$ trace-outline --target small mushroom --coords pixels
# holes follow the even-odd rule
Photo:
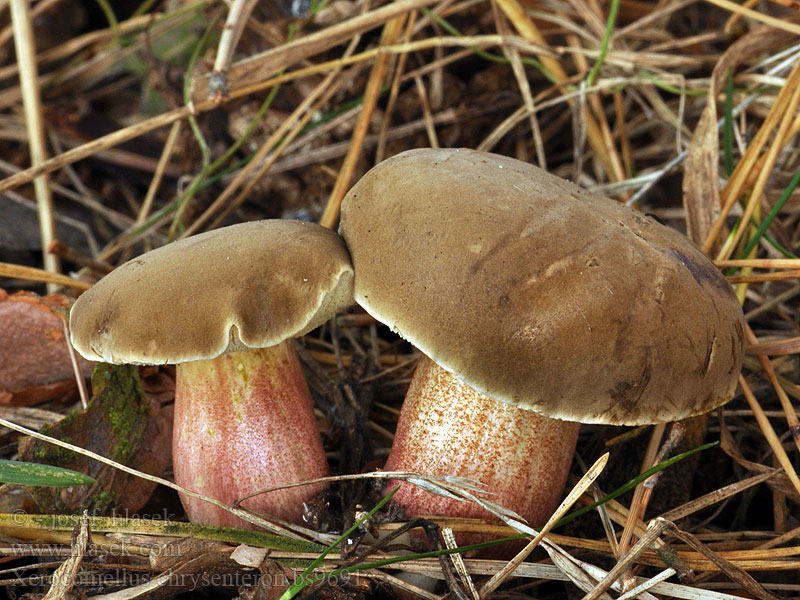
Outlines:
[[[327,475],[327,462],[316,425],[309,392],[290,339],[303,335],[352,304],[352,266],[342,240],[336,234],[311,223],[275,220],[243,223],[195,236],[146,253],[120,266],[79,298],[70,312],[71,342],[88,359],[117,363],[154,364],[177,363],[173,455],[176,483],[228,504],[252,492]],[[319,485],[295,487],[256,496],[242,505],[285,520],[300,522],[304,503],[321,490]],[[247,523],[210,504],[184,495],[182,500],[191,521],[241,527]]]
[[[423,149],[404,152],[374,167],[352,188],[343,201],[340,231],[351,253],[355,272],[355,299],[372,315],[424,352],[409,388],[386,469],[477,478],[493,494],[489,499],[517,512],[535,526],[544,523],[559,502],[581,423],[629,425],[671,421],[707,412],[732,398],[743,359],[743,315],[727,281],[712,264],[686,237],[650,218],[518,160],[470,150]],[[471,503],[439,498],[406,483],[394,497],[410,515],[490,516]]]

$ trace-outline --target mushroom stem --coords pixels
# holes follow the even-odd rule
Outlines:
[[[386,470],[410,470],[432,475],[452,475],[472,478],[482,483],[491,494],[487,499],[514,511],[534,526],[543,524],[558,505],[570,466],[580,427],[579,423],[548,418],[533,412],[495,401],[470,387],[424,355],[416,369],[401,411],[394,441],[386,466]],[[489,513],[475,504],[436,496],[410,484],[403,484],[393,499],[405,507],[408,516],[433,515],[494,519]],[[460,545],[486,540],[472,536],[456,537]]]
[[[286,341],[272,347],[225,354],[214,359],[178,364],[176,390],[173,445],[175,479],[178,484],[231,505],[239,498],[260,490],[327,476],[327,463],[314,416],[310,394],[291,341]],[[320,484],[285,489],[259,495],[242,503],[244,507],[292,522],[300,522],[304,509],[303,504],[320,491]],[[181,495],[181,499],[191,521],[224,526],[252,528],[250,524],[208,503]]]

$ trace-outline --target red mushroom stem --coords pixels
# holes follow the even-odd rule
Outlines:
[[[394,441],[385,470],[410,470],[432,475],[452,475],[472,478],[482,483],[491,494],[487,499],[514,511],[534,526],[542,525],[558,505],[573,456],[580,424],[548,418],[535,413],[493,400],[470,387],[424,355],[418,364],[402,407]],[[403,484],[393,499],[405,507],[408,516],[433,515],[494,519],[488,512],[473,503],[436,496],[410,484]],[[484,541],[486,537],[456,536],[460,545]]]
[[[310,394],[291,341],[286,341],[273,347],[225,354],[214,359],[177,364],[177,372],[173,448],[175,479],[178,484],[231,505],[239,498],[260,490],[327,476],[327,463],[314,416]],[[243,502],[242,506],[296,523],[301,521],[305,503],[321,490],[322,484],[289,488],[259,495]],[[250,524],[207,502],[180,495],[190,521],[225,526],[253,528]]]

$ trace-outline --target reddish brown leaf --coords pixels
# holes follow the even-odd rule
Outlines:
[[[0,288],[0,404],[20,406],[26,406],[65,396],[74,392],[76,386],[63,325],[70,302],[65,296],[58,294],[42,297],[30,292],[23,291],[10,295]],[[94,364],[77,355],[82,374],[87,377],[91,374]]]

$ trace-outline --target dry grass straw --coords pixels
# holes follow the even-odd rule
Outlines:
[[[27,0],[10,0],[11,15],[24,112],[27,128],[31,165],[35,167],[41,164],[46,158],[45,138],[42,114],[42,107],[38,84],[38,71],[36,61],[36,49],[33,31],[32,18]],[[45,270],[54,273],[60,273],[60,263],[57,257],[47,252],[48,247],[55,239],[55,222],[51,190],[48,175],[42,174],[34,179],[43,261]],[[48,283],[48,291],[53,292],[56,288],[53,283]]]
[[[377,57],[373,66],[365,88],[361,112],[354,128],[347,154],[342,165],[324,211],[320,219],[320,224],[326,228],[333,229],[338,221],[339,209],[344,196],[351,185],[356,162],[362,150],[365,135],[379,96],[390,62],[391,56],[384,54]],[[379,47],[392,45],[399,38],[404,21],[404,16],[391,18],[383,27]]]
[[[299,182],[299,203],[325,226],[335,228],[342,196],[366,167],[390,154],[414,145],[465,145],[517,156],[654,213],[682,228],[716,260],[746,304],[748,354],[740,395],[710,426],[719,433],[728,475],[652,520],[644,510],[671,491],[639,483],[632,496],[613,499],[598,509],[607,539],[554,529],[542,537],[549,563],[463,560],[464,580],[474,580],[481,599],[497,586],[535,597],[522,580],[570,581],[590,598],[668,596],[719,600],[745,592],[760,599],[797,591],[800,481],[794,467],[800,447],[795,403],[800,399],[798,307],[800,262],[782,254],[779,245],[793,253],[800,243],[799,192],[791,191],[763,237],[744,251],[800,166],[800,73],[796,18],[778,18],[752,3],[711,2],[732,14],[724,30],[696,31],[686,23],[707,24],[706,5],[693,0],[619,3],[616,22],[607,21],[610,5],[588,0],[561,2],[401,0],[383,5],[356,4],[356,11],[326,22],[301,21],[298,36],[287,43],[285,27],[258,20],[248,29],[239,17],[250,9],[249,1],[235,2],[231,25],[253,37],[242,48],[258,48],[226,69],[230,96],[208,99],[210,76],[196,69],[189,104],[154,114],[129,115],[131,124],[75,147],[54,128],[52,157],[6,167],[0,190],[29,207],[23,187],[50,173],[55,197],[108,224],[105,230],[83,224],[86,237],[101,240],[105,250],[59,250],[69,261],[106,271],[109,263],[165,241],[174,216],[167,208],[176,198],[172,176],[199,172],[197,155],[184,125],[190,115],[202,122],[212,110],[234,115],[246,102],[277,88],[294,100],[278,124],[254,142],[254,156],[190,199],[183,236],[233,220],[279,214],[277,195],[259,191],[261,182]],[[47,104],[66,94],[109,97],[114,84],[128,85],[137,79],[104,80],[111,67],[149,51],[150,41],[194,20],[205,4],[175,4],[171,12],[132,16],[115,27],[75,36],[37,54],[38,83]],[[418,355],[383,340],[376,347],[377,371],[358,375],[358,383],[377,390],[371,427],[385,452],[402,395]],[[101,199],[100,189],[77,168],[64,177],[61,171],[88,157],[143,167],[153,175],[130,202]],[[0,143],[45,138],[24,132],[42,116],[42,109],[21,110],[25,87],[14,83],[26,61],[0,67]],[[137,562],[159,544],[176,543],[149,521],[130,529],[97,533],[100,522],[89,520],[93,543],[110,551],[122,535]],[[307,354],[334,373],[359,366],[364,356],[309,338]],[[87,283],[34,268],[2,263],[0,276],[86,289]],[[13,530],[18,537],[57,544],[56,555],[68,556],[69,531],[48,531],[31,521]],[[508,536],[510,527],[455,519],[437,519],[444,528]],[[161,151],[151,158],[109,151],[139,136],[158,141]],[[375,321],[353,315],[345,326],[351,339],[366,346]],[[438,559],[426,558],[393,565],[408,572],[441,573]],[[767,519],[755,520],[751,497],[766,490],[773,502]],[[330,536],[268,524],[282,535],[327,542]],[[37,425],[41,416],[9,408],[2,418]],[[656,428],[642,465],[652,464],[663,433]],[[216,68],[225,71],[234,45],[224,40]],[[404,586],[381,569],[363,575],[389,585]],[[580,499],[587,504],[609,492],[596,485]],[[272,558],[314,558],[314,553],[276,552]],[[682,174],[683,207],[677,205],[676,175]],[[41,17],[55,5],[44,0],[32,10]],[[73,568],[63,567],[74,589],[81,586]],[[205,128],[206,140],[223,145],[223,137]],[[311,183],[320,172],[328,176],[320,192]],[[166,580],[158,578],[139,594],[162,588]],[[9,27],[0,32],[0,49],[12,38]],[[733,107],[731,120],[722,119],[727,99]],[[122,188],[109,183],[113,198],[123,197]],[[56,210],[56,222],[78,226]],[[23,555],[24,549],[3,547],[7,555]],[[116,36],[128,36],[126,47],[115,46]],[[344,559],[332,553],[327,569]],[[720,131],[733,137],[726,150]],[[35,57],[30,45],[19,56]],[[725,92],[730,72],[733,92]]]

